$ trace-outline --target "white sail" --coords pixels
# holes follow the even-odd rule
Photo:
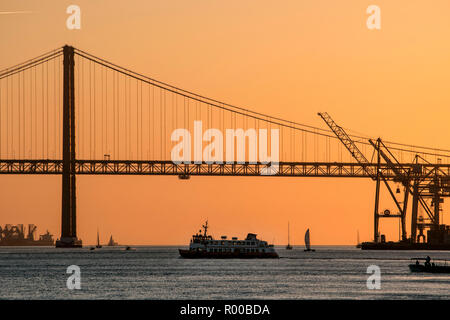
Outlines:
[[[310,250],[310,233],[308,228],[305,234],[305,246],[307,250]]]

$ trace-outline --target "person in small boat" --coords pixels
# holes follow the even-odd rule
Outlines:
[[[416,261],[416,265],[419,265],[419,261],[417,259]]]
[[[432,265],[430,263],[431,259],[428,255],[426,258],[425,265],[425,267],[429,267]]]

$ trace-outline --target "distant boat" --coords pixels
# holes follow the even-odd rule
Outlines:
[[[112,236],[111,234],[110,239],[107,245],[108,246],[118,246],[118,243],[113,240]]]
[[[96,248],[102,248],[101,244],[100,246],[99,236],[99,232],[97,229],[97,243]]]
[[[232,237],[231,239],[227,239],[227,236],[222,236],[221,239],[215,239],[207,233],[209,227],[207,221],[202,227],[205,232],[200,231],[192,236],[189,246],[189,249],[179,249],[180,256],[184,258],[198,258],[203,259],[207,258],[216,259],[229,259],[236,258],[240,259],[255,258],[279,258],[273,244],[269,244],[265,241],[258,239],[256,234],[252,233],[248,233],[245,239],[240,240],[236,237]]]
[[[356,248],[361,248],[361,243],[359,237],[359,229],[357,232],[357,243]]]
[[[310,233],[308,228],[305,234],[305,245],[306,249],[303,251],[308,252],[310,251],[313,252],[316,250],[312,249],[311,250],[310,243]]]
[[[290,234],[289,225],[289,221],[288,223],[288,243],[286,247],[286,250],[292,250],[293,248],[290,244]]]
[[[425,258],[411,258],[411,260],[416,260],[415,264],[411,264],[410,263],[409,268],[411,272],[416,272],[439,273],[450,273],[450,268],[449,261],[445,260],[433,260],[428,256]],[[425,260],[425,264],[420,264],[418,260]]]

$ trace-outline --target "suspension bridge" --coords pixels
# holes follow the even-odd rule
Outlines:
[[[403,238],[406,238],[405,218],[409,193],[413,194],[413,221],[420,221],[411,226],[411,241],[416,242],[416,231],[427,227],[439,225],[440,202],[449,194],[450,150],[404,144],[391,141],[381,141],[365,136],[348,134],[326,114],[321,114],[328,127],[320,128],[236,106],[183,89],[130,70],[76,48],[67,45],[40,56],[0,71],[0,174],[49,174],[62,176],[62,205],[61,236],[57,242],[58,247],[81,247],[81,240],[77,239],[76,220],[76,175],[170,175],[185,179],[194,176],[314,177],[347,177],[369,178],[376,181],[376,195],[374,239],[378,242],[378,203],[380,183],[384,182],[392,194],[388,181],[397,183],[404,188],[405,200],[401,203],[395,200],[400,213],[392,216],[402,219]],[[261,171],[268,166],[267,162],[256,161],[249,156],[251,150],[259,147],[244,143],[245,159],[230,161],[215,161],[207,158],[197,161],[173,162],[171,153],[174,145],[171,136],[175,129],[182,128],[195,135],[195,121],[201,121],[204,132],[215,129],[221,131],[243,129],[247,143],[252,131],[258,138],[262,130],[279,132],[278,169],[274,175],[261,175]],[[417,220],[417,208],[422,204],[428,215],[427,222]],[[222,159],[226,158],[224,147],[211,152]],[[212,140],[211,136],[202,133],[203,142]],[[233,144],[233,160],[238,148]],[[271,145],[270,133],[266,142]],[[434,213],[429,206],[434,206]]]

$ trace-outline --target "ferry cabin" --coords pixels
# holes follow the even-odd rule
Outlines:
[[[270,245],[265,241],[260,240],[256,238],[256,234],[249,233],[245,240],[238,240],[237,237],[233,237],[231,240],[227,240],[227,236],[222,236],[220,240],[215,240],[211,237],[205,238],[201,236],[199,237],[195,235],[193,237],[190,244],[190,250],[211,252],[212,253],[223,253],[227,252],[232,253],[236,252],[243,253],[267,253],[275,251],[273,245]]]

